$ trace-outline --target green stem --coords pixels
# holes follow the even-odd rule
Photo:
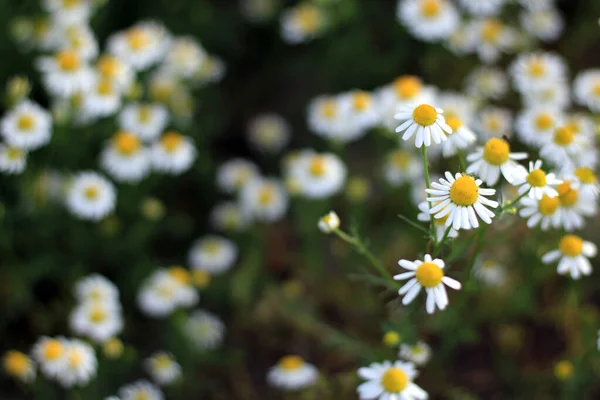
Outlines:
[[[339,237],[346,242],[354,246],[357,252],[365,257],[377,270],[380,275],[390,283],[393,288],[396,288],[398,285],[389,272],[385,267],[367,248],[359,239],[348,234],[339,229],[332,231]]]
[[[422,146],[423,163],[425,176],[426,184],[427,189],[430,189],[431,185],[428,167],[427,148],[426,146]],[[434,218],[432,214],[430,214],[430,233],[431,237],[434,242],[436,237],[435,233]],[[427,200],[428,205],[430,211],[432,207],[430,202]]]
[[[466,171],[466,162],[465,157],[462,151],[463,150],[458,150],[458,155],[459,165],[462,172]]]

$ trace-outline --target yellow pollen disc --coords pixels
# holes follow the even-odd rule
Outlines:
[[[462,176],[454,181],[450,189],[450,198],[453,203],[460,206],[471,206],[477,201],[478,197],[478,187],[475,181],[472,177],[468,176]]]
[[[139,107],[138,112],[138,120],[143,123],[147,123],[151,120],[152,114],[152,108],[147,105],[143,105]]]
[[[89,200],[96,200],[99,196],[99,191],[97,187],[95,186],[90,186],[84,189],[84,196]]]
[[[26,113],[21,115],[20,115],[17,121],[17,125],[19,130],[22,131],[29,131],[35,128],[35,119],[33,115]]]
[[[594,95],[599,96],[600,96],[600,83],[596,83],[593,87],[593,91]]]
[[[91,311],[89,315],[89,317],[92,322],[99,323],[105,321],[108,316],[108,315],[106,311],[103,307],[94,307]]]
[[[556,377],[561,380],[567,380],[572,377],[574,371],[574,367],[572,363],[569,361],[564,360],[559,362],[555,365],[555,371],[554,369],[555,375]]]
[[[551,128],[554,124],[554,120],[550,114],[546,113],[542,113],[537,116],[535,120],[535,125],[537,129],[542,130],[547,130]]]
[[[184,285],[189,285],[191,281],[191,277],[189,272],[184,268],[180,266],[176,266],[174,267],[170,267],[168,273],[169,271],[170,276],[174,278],[175,280]]]
[[[510,147],[507,141],[503,139],[497,138],[493,138],[488,140],[484,147],[483,156],[484,160],[488,163],[492,165],[501,165],[505,163],[509,159]]]
[[[138,51],[148,46],[151,42],[151,38],[149,34],[144,30],[140,28],[133,28],[128,31],[126,35],[127,41],[131,49]]]
[[[533,187],[542,187],[546,186],[547,181],[546,180],[546,176],[545,172],[540,169],[536,169],[536,170],[531,171],[528,175],[526,179],[527,183]]]
[[[119,72],[121,66],[120,62],[117,58],[110,56],[104,56],[100,58],[97,64],[97,69],[102,76],[109,78],[113,78],[117,76]]]
[[[66,8],[72,8],[80,4],[81,4],[81,0],[63,0],[63,6]]]
[[[566,146],[572,142],[574,138],[574,132],[570,129],[566,127],[561,127],[557,129],[556,128],[554,135],[554,142],[559,145],[564,146]]]
[[[580,167],[575,170],[575,175],[579,180],[581,182],[587,184],[592,184],[596,183],[596,177],[593,171],[589,168],[584,167]]]
[[[83,360],[83,356],[82,352],[77,349],[72,349],[69,353],[68,357],[67,357],[69,365],[76,368],[80,366],[82,364]]]
[[[489,20],[484,22],[481,33],[483,40],[489,42],[494,42],[498,37],[502,31],[503,28],[501,23],[496,20]]]
[[[209,240],[207,241],[206,241],[203,247],[203,250],[212,255],[217,255],[221,248],[221,244],[219,241],[215,240]]]
[[[327,171],[326,166],[327,166],[325,158],[320,156],[314,156],[310,162],[309,169],[311,175],[315,177],[321,177],[325,175],[326,169]]]
[[[528,67],[528,71],[530,76],[536,77],[540,77],[544,75],[546,71],[545,65],[539,60],[535,60],[530,63]]]
[[[98,94],[106,96],[114,94],[112,82],[108,79],[104,78],[99,81],[97,86],[97,90]]]
[[[116,338],[112,338],[107,341],[103,343],[102,349],[105,355],[110,358],[116,358],[120,357],[123,352],[123,347],[124,349],[123,343],[120,339]]]
[[[322,218],[323,222],[327,225],[329,225],[332,221],[334,219],[331,215],[327,215],[323,217]]]
[[[386,346],[390,347],[394,347],[398,345],[400,342],[400,336],[397,332],[391,331],[388,332],[387,331],[383,337],[383,342]]]
[[[54,360],[60,358],[63,354],[64,349],[61,342],[55,339],[49,339],[44,343],[43,353],[45,358],[49,360]]]
[[[302,357],[294,355],[289,355],[280,359],[279,363],[278,363],[281,368],[288,371],[297,369],[304,365],[304,361]]]
[[[566,235],[561,238],[559,245],[559,248],[562,253],[568,256],[574,257],[580,255],[582,251],[583,245],[583,240],[579,236],[573,235]]]
[[[207,272],[203,270],[199,269],[194,269],[192,272],[192,278],[195,286],[201,289],[207,287],[209,284],[211,280],[211,275]]]
[[[56,56],[57,63],[60,69],[67,72],[73,72],[77,70],[80,66],[81,61],[78,55],[75,51],[71,50],[64,50],[59,52]]]
[[[184,136],[174,131],[168,131],[160,139],[162,147],[164,147],[168,152],[172,152],[178,149],[182,144],[184,140]]]
[[[421,354],[425,352],[424,348],[417,346],[416,346],[412,348],[413,355],[414,354]]]
[[[259,190],[258,197],[258,203],[262,206],[266,206],[270,205],[273,201],[275,197],[275,190],[269,185],[265,185]]]
[[[454,116],[450,116],[446,119],[446,123],[449,125],[453,132],[456,132],[461,126],[462,128],[462,121],[458,118]]]
[[[572,188],[570,182],[564,182],[559,185],[556,189],[559,195],[559,200],[561,205],[567,207],[571,207],[577,202],[578,198],[578,192],[576,189]]]
[[[113,140],[113,144],[117,151],[122,154],[129,155],[133,154],[139,149],[141,145],[140,140],[136,136],[129,132],[125,131],[120,131],[114,136]]]
[[[546,195],[544,195],[540,201],[539,199],[538,208],[540,213],[546,216],[549,216],[554,214],[559,205],[559,198],[555,197],[551,198]]]
[[[28,357],[24,354],[18,351],[11,350],[6,353],[3,360],[4,369],[9,375],[16,376],[22,376],[29,370],[30,366],[30,361]]]
[[[441,5],[439,0],[423,0],[421,6],[421,15],[427,18],[432,18],[437,16],[440,12]]]
[[[156,369],[166,369],[170,367],[172,363],[171,358],[166,354],[160,354],[156,356],[155,356],[153,360],[153,363]]]
[[[490,118],[486,119],[485,123],[489,130],[495,132],[499,130],[501,126],[499,119],[494,117],[488,117]]]
[[[419,282],[423,287],[430,288],[434,287],[440,284],[444,275],[443,270],[439,266],[432,262],[424,262],[417,268],[416,273],[416,277]]]
[[[332,119],[336,116],[337,112],[337,105],[334,99],[328,99],[323,101],[322,101],[319,107],[320,109],[320,114],[326,118],[328,119]]]
[[[381,384],[385,391],[389,393],[398,393],[405,389],[409,382],[408,377],[405,372],[398,368],[392,367],[385,371],[381,379]]]
[[[8,149],[7,147],[7,152],[6,154],[9,160],[15,161],[20,159],[23,158],[23,151],[17,148],[13,147],[9,147]]]
[[[145,389],[139,389],[134,395],[132,399],[133,400],[150,400],[151,396],[149,392]]]
[[[298,8],[295,16],[297,24],[299,25],[304,32],[315,32],[319,28],[320,22],[320,15],[319,11],[316,7],[309,5],[305,5]]]
[[[419,125],[424,126],[428,126],[432,125],[436,121],[438,114],[434,107],[427,104],[423,104],[416,107],[413,112],[413,118]]]
[[[408,99],[413,97],[421,91],[422,84],[419,78],[410,75],[397,78],[392,84],[397,96],[404,99]]]
[[[401,150],[398,150],[393,153],[390,158],[391,162],[391,163],[394,167],[402,170],[406,169],[409,165],[412,159],[411,155]]]
[[[367,109],[371,104],[371,97],[369,93],[360,91],[362,92],[355,93],[352,98],[353,102],[353,106],[355,110],[361,111]]]

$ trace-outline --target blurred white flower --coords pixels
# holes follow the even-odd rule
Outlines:
[[[188,318],[184,326],[184,332],[192,344],[197,348],[204,351],[214,349],[221,345],[225,334],[225,326],[219,318],[213,314],[202,310],[195,310]]]
[[[35,103],[29,100],[23,100],[6,114],[2,119],[0,123],[1,134],[8,145],[26,150],[33,150],[41,147],[45,145],[50,141],[52,132],[52,118],[49,112]]]
[[[306,362],[302,357],[295,355],[288,355],[281,358],[276,365],[270,368],[267,375],[267,382],[275,388],[287,391],[294,391],[302,389],[315,384],[318,378],[318,371],[315,366]]]
[[[231,241],[222,237],[214,235],[208,235],[195,242],[189,252],[189,262],[192,268],[204,270],[212,274],[218,274],[223,273],[232,268],[236,260],[238,252],[236,245]]]
[[[66,198],[66,204],[68,209],[80,218],[97,221],[109,214],[114,210],[116,201],[116,192],[114,186],[105,178],[94,172],[89,171],[85,171],[77,174],[70,183]]]

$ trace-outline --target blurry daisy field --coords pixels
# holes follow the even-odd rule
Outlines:
[[[600,1],[577,0],[0,0],[1,49],[0,87],[0,399],[83,400],[329,400],[409,400],[600,399],[600,305],[599,236],[600,42]]]

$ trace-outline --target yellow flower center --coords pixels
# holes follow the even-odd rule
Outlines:
[[[55,360],[59,358],[63,355],[64,348],[61,342],[55,339],[49,339],[44,343],[43,350],[44,358],[51,360]]]
[[[416,107],[413,112],[413,118],[419,125],[424,126],[429,126],[433,124],[436,120],[438,115],[437,112],[433,106],[427,104],[423,104]]]
[[[90,186],[84,189],[84,196],[89,200],[96,200],[99,196],[99,189],[95,186]]]
[[[15,161],[20,159],[23,158],[23,151],[18,148],[13,147],[9,147],[7,148],[7,152],[6,154],[9,160]]]
[[[394,167],[402,170],[406,169],[409,165],[412,159],[411,155],[408,153],[401,150],[399,150],[394,152],[391,156],[391,163]]]
[[[133,400],[149,400],[151,399],[151,395],[148,391],[147,389],[138,389],[138,390],[134,395],[132,399]]]
[[[211,275],[207,272],[203,270],[199,269],[194,269],[192,272],[192,278],[195,286],[201,289],[207,287],[209,284],[211,280]]]
[[[116,338],[111,338],[103,344],[102,348],[105,355],[110,358],[116,358],[120,357],[123,351],[123,343],[120,339]]]
[[[573,235],[566,235],[561,238],[559,245],[559,250],[565,255],[573,257],[580,255],[582,251],[583,245],[583,240],[579,236]]]
[[[70,366],[74,368],[78,368],[83,363],[84,357],[82,353],[79,349],[71,349],[68,355],[67,360]]]
[[[214,255],[218,254],[221,248],[221,244],[220,241],[216,240],[209,240],[204,243],[203,250],[211,255]]]
[[[5,354],[3,362],[5,371],[10,375],[15,376],[22,376],[29,370],[30,366],[30,361],[28,357],[24,354],[18,351],[11,350],[13,351],[9,351]]]
[[[183,135],[182,135],[175,131],[168,131],[160,139],[162,147],[164,147],[168,152],[172,152],[178,149],[182,144],[184,139]]]
[[[501,126],[500,121],[499,119],[493,116],[491,116],[487,118],[485,122],[486,125],[490,131],[495,132],[499,130]]]
[[[441,5],[439,0],[423,0],[421,6],[421,13],[423,17],[428,18],[432,18],[437,16],[440,12]]]
[[[127,41],[131,49],[138,51],[148,46],[151,42],[151,38],[149,34],[144,29],[138,28],[133,28],[128,31],[126,35]]]
[[[554,120],[550,114],[546,113],[542,113],[537,116],[535,120],[535,124],[537,129],[540,130],[546,130],[551,129],[554,123]]]
[[[307,4],[298,8],[295,16],[297,24],[299,25],[304,32],[315,32],[318,28],[320,24],[320,15],[319,10],[315,7]]]
[[[555,371],[554,371],[557,378],[564,381],[567,380],[572,377],[574,370],[573,364],[569,361],[564,360],[559,362],[558,362],[555,367]]]
[[[172,365],[172,361],[170,356],[166,354],[158,354],[160,355],[156,355],[153,359],[153,363],[156,369],[163,370],[168,368]]]
[[[105,55],[100,58],[97,64],[97,69],[102,76],[109,78],[113,78],[117,76],[120,70],[121,65],[120,61],[116,58],[112,56],[107,56]]]
[[[152,116],[152,109],[153,108],[148,105],[143,105],[139,107],[138,112],[138,120],[143,123],[147,123],[151,120]]]
[[[534,60],[529,64],[528,69],[529,75],[534,77],[538,77],[538,78],[544,75],[546,71],[546,68],[544,64],[541,60]]]
[[[533,187],[542,187],[546,186],[547,181],[546,180],[546,176],[545,172],[540,169],[535,169],[529,173],[526,179],[527,183]]]
[[[337,105],[334,99],[327,99],[322,101],[319,107],[320,108],[320,112],[322,116],[328,119],[332,119],[336,116],[337,112]]]
[[[409,382],[408,377],[404,371],[398,368],[392,367],[385,371],[381,379],[381,384],[387,393],[398,393],[405,389]]]
[[[488,141],[484,147],[483,157],[486,162],[492,165],[501,165],[505,163],[509,159],[510,147],[507,141],[503,139],[499,138],[493,138],[488,140]]]
[[[325,158],[320,156],[314,156],[310,162],[309,169],[311,175],[315,177],[322,177],[326,172],[327,163]]]
[[[189,272],[184,268],[180,266],[174,266],[176,267],[171,267],[168,272],[170,275],[172,277],[177,281],[183,285],[189,285],[191,281],[191,277]]]
[[[386,332],[383,338],[383,342],[386,346],[391,347],[397,346],[400,342],[400,336],[397,332],[393,331],[388,331],[390,332]]]
[[[81,4],[81,0],[63,0],[63,4],[64,8],[72,8]]]
[[[275,197],[275,191],[273,187],[269,185],[265,185],[259,190],[258,197],[258,203],[262,206],[266,206],[270,205],[273,201]]]
[[[97,87],[97,93],[104,96],[112,95],[114,93],[113,88],[112,82],[108,79],[104,78],[98,82]]]
[[[353,102],[353,106],[355,110],[362,111],[368,108],[371,104],[371,97],[369,93],[362,91],[354,94],[352,100]]]
[[[502,31],[503,28],[501,23],[496,20],[488,20],[483,23],[481,34],[484,41],[490,42],[494,42],[498,37]]]
[[[140,140],[136,136],[129,132],[125,131],[120,131],[114,136],[113,140],[113,144],[117,151],[122,154],[126,155],[130,155],[138,151],[141,146]]]
[[[597,83],[593,85],[593,91],[594,95],[599,96],[600,96],[600,83]]]
[[[596,183],[596,178],[594,172],[589,168],[584,167],[580,167],[575,170],[575,175],[579,180],[581,182],[587,184],[592,184]]]
[[[19,130],[22,131],[30,131],[34,129],[35,127],[35,121],[36,123],[34,116],[28,113],[27,113],[20,115],[17,121],[17,125]]]
[[[396,79],[392,84],[396,93],[398,97],[405,99],[411,98],[418,94],[421,90],[422,85],[420,79],[414,76],[403,76]]]
[[[279,366],[283,369],[287,371],[295,370],[303,366],[304,365],[304,361],[302,357],[295,355],[289,355],[280,359],[279,364]]]
[[[412,352],[417,355],[421,354],[425,352],[425,349],[421,347],[417,346],[416,346],[412,348]]]
[[[75,51],[71,50],[61,50],[56,56],[57,63],[60,69],[66,72],[74,72],[80,67],[81,61],[78,55]]]
[[[462,176],[454,181],[450,189],[450,197],[451,201],[457,205],[462,206],[471,206],[477,201],[478,197],[478,187],[475,181],[472,177],[468,176]]]
[[[562,206],[569,207],[573,206],[578,200],[578,192],[576,189],[572,188],[570,182],[564,182],[558,186],[556,190],[557,190],[560,203]]]
[[[99,323],[104,321],[108,318],[108,314],[104,308],[105,307],[97,306],[99,307],[94,307],[90,312],[89,317],[91,321],[95,323]]]
[[[424,262],[416,269],[416,277],[419,282],[423,287],[430,288],[435,287],[440,284],[444,275],[443,270],[439,266],[432,262]]]
[[[538,208],[540,213],[546,216],[553,215],[559,205],[559,198],[555,197],[551,198],[545,195],[539,201]]]
[[[556,128],[554,135],[554,142],[559,145],[562,146],[566,146],[572,142],[574,138],[574,132],[570,129],[566,127],[561,127],[557,129]]]
[[[449,116],[446,121],[447,124],[449,125],[453,132],[456,132],[461,126],[462,128],[462,122],[458,117],[454,116]]]

